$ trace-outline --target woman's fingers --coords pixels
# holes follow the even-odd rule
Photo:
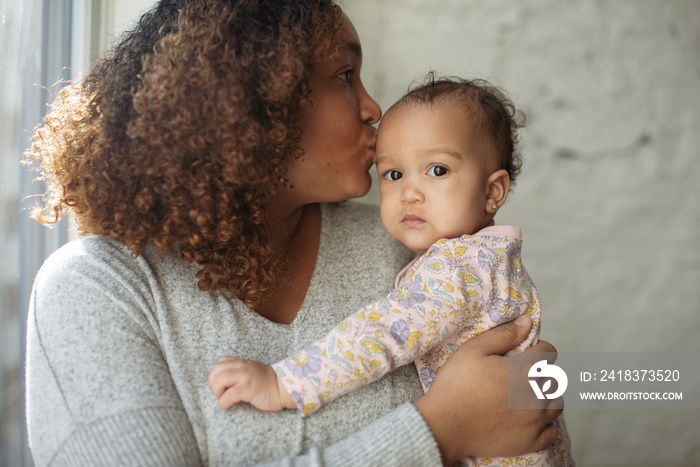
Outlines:
[[[493,355],[502,355],[518,345],[526,338],[530,331],[531,327],[531,321],[528,316],[522,315],[515,320],[505,324],[503,324],[472,338],[466,343],[462,345],[468,348],[470,352],[474,352],[482,356]]]
[[[527,352],[541,352],[550,353],[554,354],[554,359],[556,359],[556,355],[557,351],[555,347],[548,342],[541,340],[538,343],[529,348],[524,351]],[[548,362],[553,364],[553,361]]]

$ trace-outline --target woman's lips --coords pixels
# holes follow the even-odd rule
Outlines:
[[[368,158],[371,161],[370,166],[376,163],[376,142],[372,142],[371,144],[367,146],[366,151]]]
[[[406,227],[410,228],[414,228],[420,225],[422,225],[425,221],[419,217],[413,214],[408,214],[403,217],[402,222]]]

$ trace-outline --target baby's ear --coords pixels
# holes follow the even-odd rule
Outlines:
[[[507,171],[503,169],[500,169],[490,175],[487,181],[487,194],[485,211],[494,215],[500,207],[505,203],[510,187],[510,177]]]

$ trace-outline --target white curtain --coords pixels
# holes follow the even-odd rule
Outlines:
[[[48,102],[61,86],[59,81],[67,76],[70,64],[70,27],[72,1],[68,0],[1,0],[0,5],[0,227],[0,415],[0,465],[27,466],[33,465],[26,443],[26,429],[24,421],[24,353],[26,312],[33,279],[44,259],[66,241],[66,229],[63,221],[50,230],[27,217],[27,209],[43,191],[42,184],[33,180],[39,175],[20,163],[24,151],[29,147],[32,131],[40,123]]]

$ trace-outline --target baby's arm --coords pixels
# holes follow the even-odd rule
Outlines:
[[[214,366],[209,375],[209,385],[224,411],[239,402],[246,402],[263,411],[277,411],[287,408],[298,408],[305,415],[319,409],[321,405],[360,386],[377,380],[396,368],[410,362],[434,344],[440,336],[436,334],[417,330],[427,328],[442,329],[442,325],[421,325],[426,311],[421,304],[424,300],[421,286],[411,281],[404,281],[403,285],[390,293],[388,297],[367,306],[343,321],[326,336],[295,355],[271,366],[260,362],[232,357],[222,357]],[[445,301],[445,297],[434,297],[434,303],[440,300]],[[457,329],[463,327],[460,320]]]
[[[225,409],[240,401],[248,402],[263,410],[279,410],[292,407],[289,395],[304,415],[317,410],[325,403],[362,385],[375,381],[394,369],[410,362],[453,334],[477,323],[491,321],[492,325],[511,320],[534,307],[534,298],[523,278],[511,266],[509,253],[518,255],[519,251],[506,252],[504,241],[495,242],[489,237],[474,236],[466,239],[437,242],[409,271],[400,287],[392,291],[388,297],[367,306],[342,322],[326,336],[294,356],[272,365],[280,378],[278,382],[272,380],[270,367],[259,363],[227,357],[216,365],[210,376],[210,385]]]
[[[294,356],[270,366],[257,362],[225,356],[216,363],[209,376],[209,386],[220,401],[221,408],[226,409],[238,402],[248,402],[261,410],[272,411],[298,407],[304,415],[317,410],[324,403],[357,387],[377,380],[394,369],[411,361],[433,345],[438,339],[446,337],[443,332],[433,332],[446,327],[437,325],[431,311],[426,312],[423,302],[430,302],[430,307],[459,309],[449,320],[453,331],[463,327],[468,318],[460,301],[421,284],[421,276],[409,273],[400,287],[394,290],[385,298],[365,307],[343,321],[326,336]],[[444,249],[435,247],[419,261],[413,269],[420,268],[426,259],[434,256]],[[292,397],[296,404],[287,404]]]
[[[509,259],[511,253],[519,254],[519,244],[507,251],[507,247],[514,243],[503,239],[479,236],[454,240],[443,240],[437,243],[409,270],[400,287],[392,291],[388,297],[365,307],[342,322],[326,336],[294,356],[272,365],[304,415],[318,409],[323,404],[362,385],[375,381],[396,368],[412,361],[451,335],[477,323],[488,323],[490,327],[513,319],[523,313],[531,313],[534,306],[529,287],[519,270],[515,270]]]

